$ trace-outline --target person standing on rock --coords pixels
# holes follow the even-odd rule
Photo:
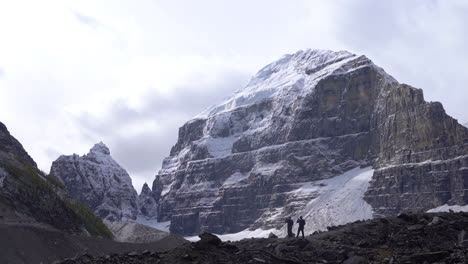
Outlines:
[[[294,237],[293,230],[292,232],[294,222],[293,221],[291,218],[292,217],[288,217],[285,222],[287,223],[287,231],[288,235],[286,236],[290,237]]]
[[[299,237],[300,232],[302,232],[302,236],[304,239],[304,227],[306,223],[302,216],[300,216],[300,217],[297,221],[298,225],[299,223],[297,234],[298,235],[295,237]]]

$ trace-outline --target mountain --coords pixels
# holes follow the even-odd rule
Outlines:
[[[152,192],[147,183],[146,182],[143,186],[141,191],[138,197],[138,209],[141,215],[149,219],[155,218],[157,215],[157,200],[153,198]]]
[[[306,216],[308,231],[324,229],[329,225],[342,224],[350,221],[394,214],[409,210],[427,210],[446,204],[466,204],[464,192],[468,185],[468,130],[446,114],[440,102],[425,102],[422,90],[398,82],[366,57],[344,51],[307,50],[288,55],[264,67],[241,89],[230,98],[198,115],[180,128],[178,139],[153,183],[152,195],[158,202],[157,216],[159,221],[171,221],[170,232],[188,235],[206,231],[217,233],[233,233],[248,229],[280,229],[286,216]]]
[[[104,236],[109,238],[111,234],[103,224],[88,208],[64,195],[61,184],[54,178],[40,171],[33,160],[24,149],[20,142],[11,135],[4,124],[0,122],[0,225],[6,233],[13,229],[30,228],[39,228],[43,230],[58,230],[68,233]],[[9,247],[15,242],[11,241]]]
[[[80,201],[89,207],[100,217],[107,220],[114,221],[136,219],[138,213],[137,198],[137,194],[132,184],[129,174],[111,157],[110,152],[107,146],[101,142],[93,146],[88,154],[81,156],[75,154],[68,156],[62,156],[53,162],[50,174],[58,179],[64,186],[69,195]]]

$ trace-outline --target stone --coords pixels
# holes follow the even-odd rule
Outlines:
[[[141,253],[134,251],[132,252],[127,253],[127,256],[134,257],[143,255]]]
[[[201,240],[199,242],[201,243],[215,245],[217,246],[221,244],[223,242],[217,236],[207,232],[205,232],[199,235],[199,236]]]
[[[450,256],[450,252],[446,251],[438,251],[434,252],[426,252],[414,254],[408,257],[414,263],[422,263],[428,261],[426,262],[432,263],[438,261],[439,261]]]
[[[271,232],[268,236],[268,238],[273,238],[274,239],[278,238],[278,236]]]
[[[427,225],[429,226],[436,225],[440,223],[441,221],[441,220],[438,216],[434,216],[436,217],[433,217],[432,221]]]
[[[408,227],[408,230],[411,231],[416,231],[424,229],[424,225],[418,224],[417,225],[413,225]]]
[[[344,261],[343,264],[366,264],[370,262],[365,258],[360,256],[352,256]]]

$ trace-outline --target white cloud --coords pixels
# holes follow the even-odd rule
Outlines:
[[[131,1],[53,0],[37,1],[17,0],[0,3],[0,107],[0,119],[24,145],[42,169],[48,171],[50,164],[59,154],[84,153],[96,142],[102,140],[109,145],[114,156],[131,174],[138,190],[143,181],[151,181],[162,160],[176,140],[177,128],[198,112],[242,86],[255,71],[283,54],[306,48],[344,49],[367,55],[399,80],[424,89],[427,99],[442,101],[450,114],[464,122],[468,122],[468,115],[464,107],[468,77],[464,65],[468,59],[467,42],[468,6],[465,1],[374,1],[368,0],[306,1],[301,0],[290,2],[265,0],[228,2],[211,0],[189,1]]]

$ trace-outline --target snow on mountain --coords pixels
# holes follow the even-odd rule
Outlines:
[[[449,182],[461,182],[465,171],[459,168],[468,166],[468,130],[447,115],[439,102],[425,102],[422,90],[398,82],[366,57],[344,51],[306,50],[285,56],[261,69],[246,85],[227,100],[204,111],[179,129],[179,137],[153,183],[152,195],[158,202],[158,221],[171,221],[170,231],[188,236],[204,231],[220,234],[237,234],[249,230],[267,230],[280,228],[286,216],[304,214],[309,220],[308,231],[325,229],[327,226],[382,215],[392,215],[415,208],[428,209],[450,202],[463,203],[462,186],[451,188]],[[404,187],[399,186],[400,179],[404,179]],[[438,160],[437,166],[430,161]]]
[[[302,215],[306,221],[305,233],[310,234],[316,231],[326,231],[328,227],[337,226],[360,220],[373,219],[373,211],[371,206],[363,199],[374,171],[371,167],[365,168],[355,168],[340,175],[329,179],[305,183],[300,187],[290,192],[298,196],[315,193],[316,198],[309,201],[302,211],[290,215],[295,222]],[[255,230],[251,230],[247,229],[237,233],[229,234],[223,234],[217,235],[224,241],[230,240],[237,241],[245,238],[258,237],[267,237],[271,232],[281,237],[286,236],[286,227],[284,226],[280,229],[270,229],[264,230],[260,228]],[[198,241],[197,237],[187,237],[191,241]],[[293,227],[293,231],[297,232],[297,223]]]
[[[447,212],[451,211],[458,212],[468,212],[468,205],[462,205],[464,206],[456,205],[450,205],[446,204],[429,210],[426,212],[430,213]]]
[[[373,212],[372,208],[364,199],[364,195],[367,190],[374,171],[369,167],[364,169],[356,168],[336,177],[308,184],[294,192],[306,192],[317,191],[321,194],[316,198],[310,201],[305,207],[300,214],[296,214],[296,217],[303,215],[307,223],[305,230],[308,233],[312,233],[315,231],[324,231],[330,226],[336,226],[360,220],[373,219]]]
[[[366,66],[371,66],[376,68],[386,77],[389,82],[397,82],[394,78],[386,73],[380,68],[363,56],[359,56],[345,51],[336,52],[328,50],[307,49],[307,50],[285,55],[280,59],[264,67],[254,76],[250,80],[246,86],[236,91],[234,95],[222,103],[211,107],[201,113],[195,118],[206,118],[222,112],[232,110],[238,107],[260,102],[270,98],[277,97],[287,98],[292,102],[299,96],[303,96],[316,86],[315,85],[326,76],[333,75],[345,74]]]
[[[92,209],[100,218],[112,221],[132,219],[136,219],[138,211],[137,202],[137,194],[133,187],[131,179],[128,173],[111,157],[109,149],[104,143],[100,142],[92,147],[88,154],[81,156],[75,154],[68,156],[62,156],[52,163],[51,175],[57,177],[64,185],[69,194],[82,202]]]

